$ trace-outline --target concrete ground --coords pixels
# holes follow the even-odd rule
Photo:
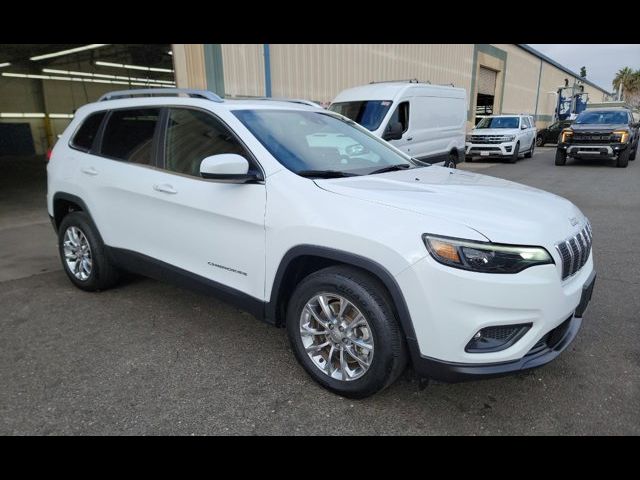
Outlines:
[[[614,168],[607,162],[575,162],[562,168],[553,166],[553,149],[545,148],[513,165],[489,161],[462,164],[461,168],[522,182],[566,196],[589,216],[595,233],[594,244],[598,281],[580,333],[570,348],[554,362],[536,371],[504,378],[459,384],[422,386],[410,371],[386,391],[361,402],[340,398],[318,387],[296,363],[283,330],[273,328],[217,300],[147,279],[133,278],[113,290],[94,294],[76,290],[64,275],[56,255],[56,240],[46,216],[44,162],[40,159],[0,159],[0,435],[13,434],[541,434],[640,434],[640,333],[638,317],[640,305],[640,177],[640,160],[623,169]]]

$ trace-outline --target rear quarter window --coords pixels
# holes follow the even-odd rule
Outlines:
[[[77,149],[87,152],[91,151],[93,146],[102,122],[107,112],[98,112],[90,115],[84,120],[72,139],[71,146]]]

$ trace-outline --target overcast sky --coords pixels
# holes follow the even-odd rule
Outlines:
[[[623,67],[628,66],[635,70],[640,69],[640,44],[530,44],[531,47],[539,51],[574,72],[579,73],[581,66],[585,66],[587,71],[587,79],[608,91],[613,91],[612,81],[617,71]]]

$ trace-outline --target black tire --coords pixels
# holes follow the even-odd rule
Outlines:
[[[525,158],[532,158],[535,148],[536,141],[534,139],[529,149],[525,155]]]
[[[444,164],[445,167],[455,169],[457,168],[457,155],[452,152],[451,152],[448,157]]]
[[[473,160],[473,156],[469,155],[466,155],[465,158],[465,162],[470,162],[470,164]]]
[[[512,154],[509,158],[508,156],[508,162],[512,164],[516,163],[518,159],[519,155],[519,141],[515,146]]]
[[[288,335],[296,358],[314,380],[327,389],[342,396],[350,398],[365,398],[385,388],[394,382],[403,371],[407,362],[407,349],[404,336],[394,315],[390,298],[379,281],[361,270],[344,266],[336,266],[323,269],[304,278],[295,289],[288,304],[286,323]],[[306,352],[300,333],[300,319],[307,302],[320,293],[336,294],[341,296],[357,307],[369,324],[374,344],[374,354],[368,369],[361,377],[351,381],[336,380],[319,369]]]
[[[73,284],[82,290],[89,291],[105,290],[117,283],[119,276],[119,272],[112,264],[106,255],[105,248],[97,229],[88,215],[79,211],[70,213],[63,218],[58,229],[58,246],[60,258],[65,272]],[[66,232],[69,227],[74,227],[80,230],[87,240],[91,251],[91,256],[92,264],[90,273],[86,279],[82,280],[76,277],[67,264],[64,255],[64,237]]]
[[[637,155],[638,145],[636,145],[636,146],[633,150],[629,157],[629,160],[632,161],[636,159]]]
[[[619,168],[627,168],[630,157],[630,153],[631,153],[629,148],[627,148],[627,149],[620,153],[617,158],[616,165]]]
[[[538,147],[543,147],[545,143],[544,140],[545,139],[541,136],[537,136],[535,141],[535,145]]]
[[[566,156],[566,151],[561,149],[557,149],[556,151],[555,160],[555,165],[558,166],[563,166],[566,164],[567,154]]]

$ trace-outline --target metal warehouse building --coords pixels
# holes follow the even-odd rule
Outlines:
[[[0,49],[0,155],[44,154],[67,125],[79,106],[97,100],[104,92],[129,88],[164,87],[206,88],[226,97],[283,97],[309,99],[326,105],[343,89],[378,81],[414,79],[435,84],[452,84],[466,89],[468,97],[468,128],[481,116],[493,113],[525,113],[535,115],[538,128],[552,122],[558,98],[558,89],[567,85],[585,90],[591,103],[607,100],[605,90],[525,45],[505,44],[154,44],[55,44],[1,44]]]
[[[538,127],[543,127],[552,121],[557,101],[557,89],[566,85],[572,86],[580,82],[592,103],[605,101],[608,92],[526,45],[504,44],[267,44],[174,44],[173,48],[176,83],[181,87],[206,88],[229,97],[262,96],[303,98],[322,103],[328,103],[343,89],[372,82],[414,78],[436,84],[452,84],[468,91],[468,116],[470,127],[478,116],[492,113],[497,114],[527,113],[535,116]]]

